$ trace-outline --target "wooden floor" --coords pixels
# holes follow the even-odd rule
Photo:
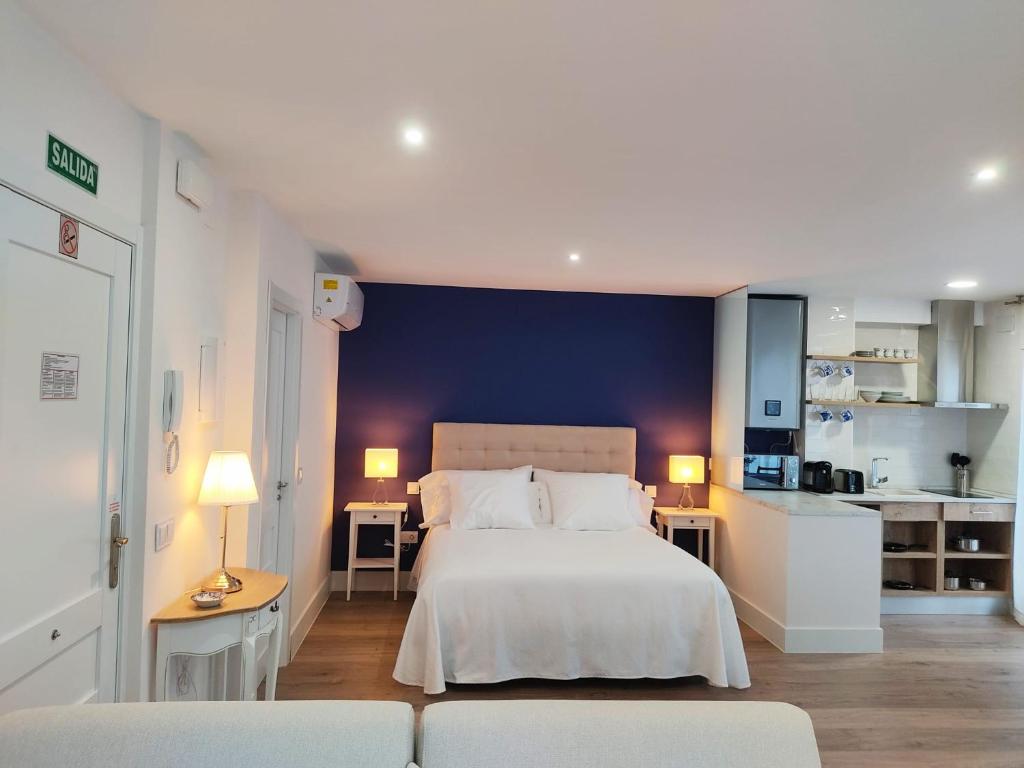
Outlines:
[[[1007,618],[907,616],[883,618],[886,653],[870,655],[785,655],[744,626],[743,635],[753,684],[749,690],[715,689],[693,678],[674,681],[621,681],[589,680],[568,682],[522,681],[485,686],[449,685],[446,694],[427,697],[420,689],[401,685],[390,678],[413,596],[406,592],[394,603],[390,594],[361,592],[346,604],[343,594],[334,593],[292,663],[280,672],[278,699],[374,699],[407,701],[418,709],[433,701],[489,698],[774,700],[789,702],[808,710],[813,720],[825,768],[911,766],[969,766],[973,768],[1022,768],[1024,764],[1024,630]]]

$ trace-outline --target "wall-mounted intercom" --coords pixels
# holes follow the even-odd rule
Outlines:
[[[172,474],[177,468],[180,457],[180,452],[177,433],[180,427],[183,403],[183,372],[179,370],[166,370],[164,374],[164,386],[162,416],[162,426],[164,434],[164,441],[167,445],[165,457],[165,470],[167,474]]]

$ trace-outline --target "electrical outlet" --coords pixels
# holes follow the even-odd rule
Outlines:
[[[407,495],[419,495],[420,491],[419,482],[407,482]]]
[[[415,530],[410,531],[400,531],[400,542],[403,544],[419,544],[419,532]]]
[[[653,498],[657,498],[657,485],[644,485],[644,491],[649,497]]]
[[[154,545],[155,551],[159,551],[169,546],[173,539],[174,535],[174,519],[173,518],[160,522],[155,525]]]

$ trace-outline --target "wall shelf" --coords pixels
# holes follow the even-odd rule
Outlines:
[[[883,551],[883,559],[934,559],[937,557],[937,553],[933,552],[915,551],[901,552],[887,552]]]
[[[816,354],[807,356],[808,360],[826,361],[835,362],[858,362],[878,364],[920,364],[920,358],[889,358],[867,357],[836,355],[829,355]]]
[[[895,403],[879,402],[873,403],[861,400],[827,400],[814,399],[805,401],[807,405],[831,406],[846,407],[890,408],[917,408],[928,407],[918,402]]]

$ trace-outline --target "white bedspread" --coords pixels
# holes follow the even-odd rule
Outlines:
[[[734,609],[725,586],[711,568],[641,527],[620,531],[571,531],[549,528],[526,530],[454,530],[442,525],[430,530],[413,570],[413,585],[419,591],[407,624],[393,676],[401,683],[423,687],[427,694],[443,693],[446,683],[489,683],[522,678],[572,679],[586,677],[664,679],[700,675],[716,686],[749,687],[749,674]]]

